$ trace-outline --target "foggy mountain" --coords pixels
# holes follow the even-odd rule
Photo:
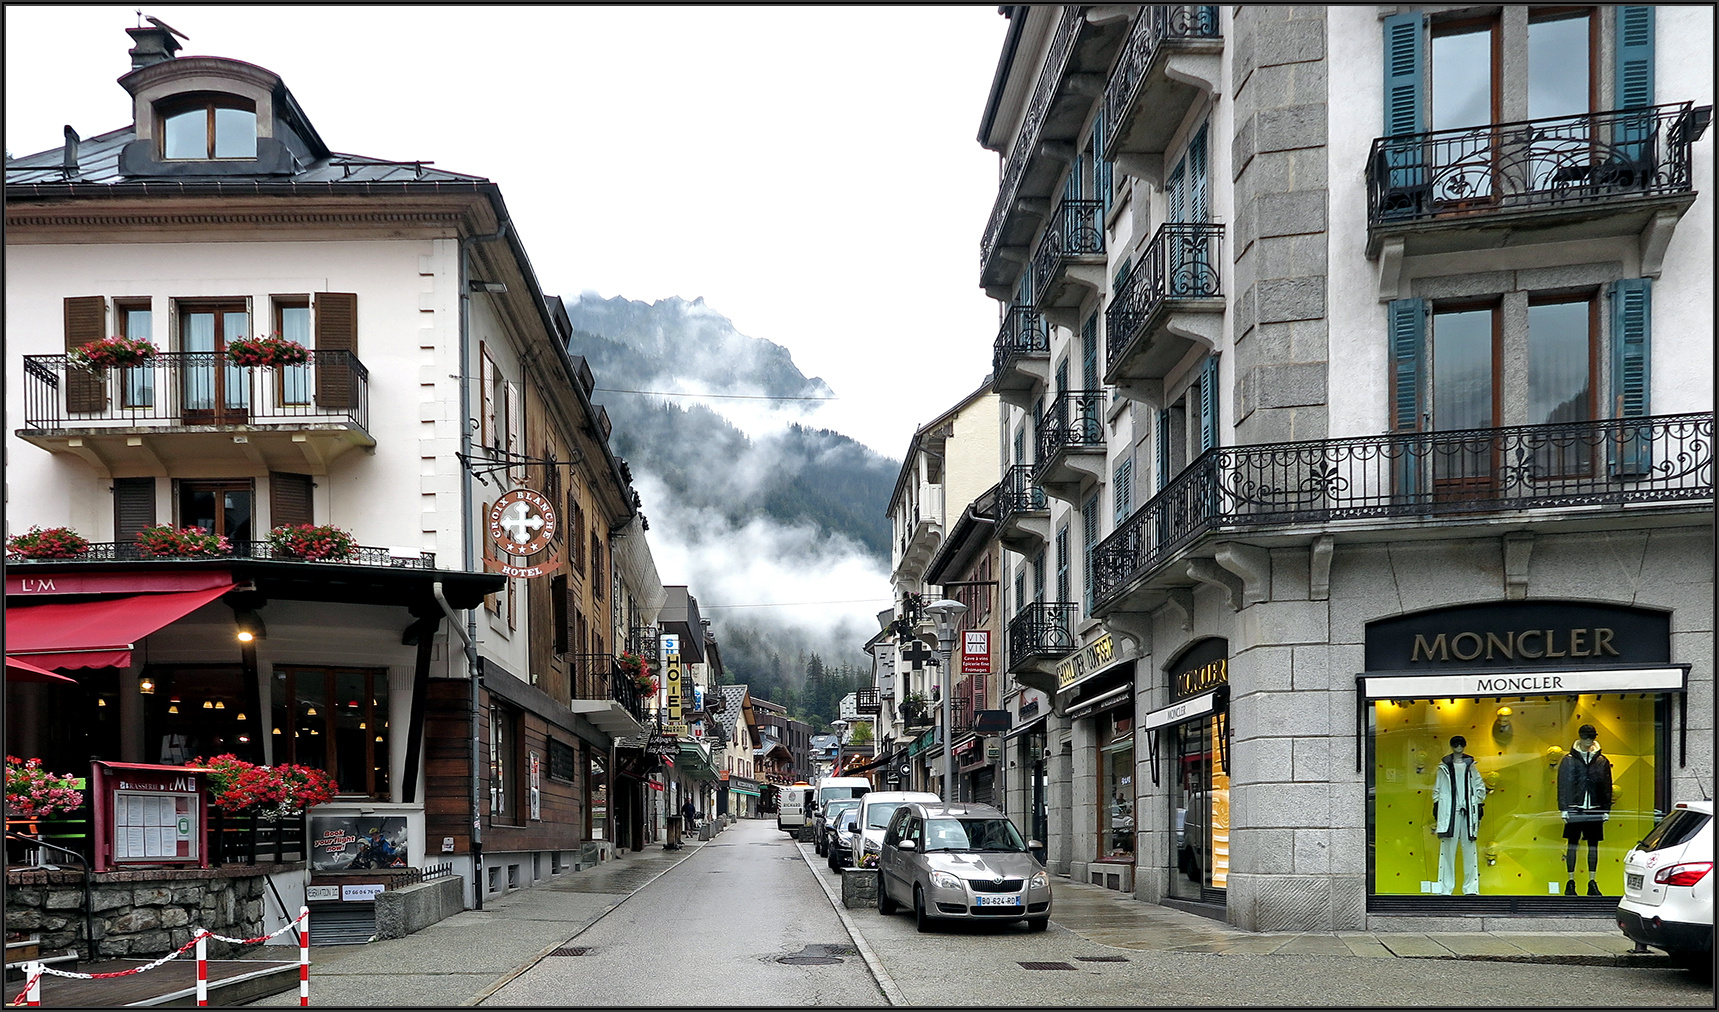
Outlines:
[[[585,357],[597,380],[591,399],[606,408],[613,423],[612,447],[629,462],[650,526],[650,544],[664,581],[687,584],[716,635],[729,681],[749,683],[756,695],[788,706],[795,715],[819,725],[827,723],[841,694],[871,680],[862,643],[877,630],[875,614],[892,603],[887,577],[890,533],[885,510],[900,465],[836,431],[801,424],[815,400],[835,393],[822,379],[803,375],[785,347],[738,333],[731,322],[703,302],[671,298],[649,303],[585,294],[564,303],[575,328],[568,351]]]

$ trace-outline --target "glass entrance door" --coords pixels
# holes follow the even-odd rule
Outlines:
[[[1173,818],[1173,866],[1170,895],[1182,899],[1223,903],[1229,860],[1229,778],[1220,739],[1222,728],[1217,714],[1177,726],[1169,732],[1174,745],[1171,755],[1177,765],[1170,783]]]
[[[241,424],[247,421],[250,401],[249,370],[229,363],[225,352],[228,342],[249,336],[249,314],[242,305],[229,306],[200,306],[182,311],[180,345],[184,361],[181,378],[185,424]]]

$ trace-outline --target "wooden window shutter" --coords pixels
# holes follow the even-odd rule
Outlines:
[[[1613,418],[1643,418],[1651,415],[1651,279],[1639,278],[1614,281],[1608,293],[1611,319]],[[1638,428],[1620,428],[1614,444],[1610,448],[1613,474],[1619,476],[1639,476],[1648,474],[1652,465],[1652,427],[1644,425]]]
[[[287,525],[314,524],[312,498],[313,481],[311,475],[283,472],[270,472],[270,529]]]
[[[1654,105],[1655,11],[1653,6],[1620,6],[1616,7],[1617,26],[1615,93],[1615,107],[1621,109],[1644,107]]]
[[[1203,364],[1200,386],[1200,402],[1201,448],[1202,452],[1215,448],[1219,440],[1218,423],[1219,402],[1218,391],[1219,374],[1218,365],[1218,356],[1214,354],[1207,357]]]
[[[106,299],[100,296],[70,297],[64,300],[65,346],[68,353],[76,349],[106,337]],[[66,373],[66,411],[74,413],[105,412],[108,403],[107,384],[105,375],[69,367]]]
[[[131,543],[139,532],[156,524],[156,479],[152,476],[114,479],[115,531],[115,543],[122,545]]]
[[[507,428],[505,449],[511,454],[515,453],[523,454],[525,446],[521,387],[517,384],[508,381],[506,389]],[[525,466],[509,467],[508,478],[516,484],[524,481]]]
[[[356,385],[352,366],[356,353],[357,324],[356,293],[323,292],[315,295],[313,311],[315,319],[316,403],[320,408],[349,409],[356,406]]]

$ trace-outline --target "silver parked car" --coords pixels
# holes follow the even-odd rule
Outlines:
[[[899,904],[913,907],[919,932],[928,931],[936,919],[1025,920],[1031,931],[1044,931],[1050,918],[1052,897],[1048,872],[1030,852],[1029,843],[1003,813],[990,805],[912,802],[900,805],[886,829],[879,858],[878,911],[891,915]]]

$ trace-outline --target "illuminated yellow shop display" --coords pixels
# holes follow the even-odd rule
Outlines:
[[[1465,839],[1445,846],[1450,864],[1441,880],[1441,824],[1451,836],[1462,836],[1461,818],[1435,821],[1435,798],[1459,806],[1467,795],[1477,799],[1478,819],[1473,825],[1479,896],[1593,895],[1622,896],[1622,857],[1654,824],[1656,732],[1654,695],[1637,693],[1574,696],[1382,700],[1373,703],[1373,795],[1374,893],[1381,895],[1460,895],[1467,891]],[[1440,765],[1453,752],[1452,737],[1464,738],[1462,753],[1448,765],[1441,786]],[[1467,777],[1466,757],[1471,757],[1483,791]],[[1593,730],[1592,742],[1578,742],[1584,726]],[[1565,782],[1564,799],[1558,795],[1561,768]],[[1572,830],[1561,804],[1574,813]],[[1609,770],[1610,798],[1605,798],[1604,781]],[[1590,889],[1590,856],[1596,860]]]

